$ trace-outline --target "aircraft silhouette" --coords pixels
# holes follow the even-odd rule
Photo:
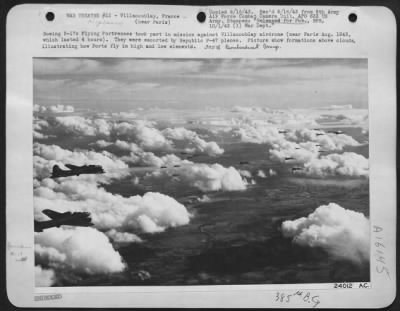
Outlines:
[[[246,164],[250,164],[250,162],[246,161],[241,161],[238,163],[242,165]]]
[[[317,133],[316,136],[326,135],[324,133]]]
[[[63,225],[88,227],[94,225],[91,222],[90,213],[84,212],[75,212],[71,213],[71,212],[60,213],[49,209],[46,209],[41,212],[52,219],[45,221],[34,221],[34,232],[41,232],[45,229],[55,227],[59,227]]]
[[[66,164],[65,166],[70,170],[62,170],[58,165],[54,165],[53,168],[51,178],[65,177],[72,176],[78,176],[81,174],[99,174],[104,173],[104,172],[103,168],[99,165],[89,165],[77,166],[70,164]]]
[[[338,131],[328,131],[328,133],[332,133],[338,135],[338,134],[342,134],[344,133],[340,130],[336,130]]]
[[[288,132],[285,130],[281,130],[279,131],[278,132],[278,133],[285,134]]]
[[[296,171],[303,170],[303,168],[299,167],[293,167],[292,170],[292,172]]]
[[[294,160],[296,158],[290,157],[285,157],[285,160]]]

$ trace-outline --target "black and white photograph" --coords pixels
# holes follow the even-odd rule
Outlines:
[[[363,58],[274,58],[33,58],[33,170],[35,287],[199,285],[293,284],[370,281],[369,123],[368,106],[368,60]]]

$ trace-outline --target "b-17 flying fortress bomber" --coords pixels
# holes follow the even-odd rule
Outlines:
[[[51,178],[55,178],[73,176],[78,176],[81,174],[101,174],[105,172],[103,168],[99,165],[89,165],[77,166],[70,164],[66,164],[65,166],[70,170],[62,170],[58,165],[54,165],[52,172]]]
[[[50,218],[52,220],[42,221],[34,221],[34,232],[41,232],[46,229],[54,227],[58,227],[67,225],[68,226],[78,226],[85,227],[92,226],[93,224],[90,217],[90,213],[86,212],[75,212],[71,213],[71,212],[60,213],[49,209],[46,209],[41,212]]]

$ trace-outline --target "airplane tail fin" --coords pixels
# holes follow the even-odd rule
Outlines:
[[[52,172],[54,173],[52,174],[57,173],[58,173],[62,171],[60,167],[58,165],[54,165],[53,168]]]
[[[64,172],[63,171],[58,165],[54,165],[52,171],[51,179],[52,178],[60,177],[60,173]]]
[[[63,215],[64,214],[48,209],[46,209],[41,212],[50,218],[53,219],[57,219]]]

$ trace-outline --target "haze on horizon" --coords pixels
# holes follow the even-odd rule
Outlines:
[[[126,111],[140,107],[151,107],[185,109],[196,109],[207,106],[215,107],[252,106],[275,108],[320,108],[335,105],[350,105],[354,108],[367,108],[368,103],[367,96],[367,59],[148,59],[126,58],[35,58],[33,64],[34,92],[34,102],[43,106],[60,105],[71,105],[76,109],[89,109],[97,111]]]

